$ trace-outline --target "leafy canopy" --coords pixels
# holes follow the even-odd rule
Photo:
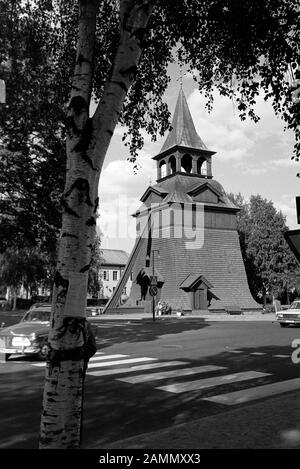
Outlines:
[[[59,10],[54,13],[51,2],[42,2],[38,5],[31,1],[0,1],[1,22],[0,37],[0,63],[6,65],[7,104],[1,107],[0,124],[0,253],[12,246],[38,247],[43,251],[53,256],[61,221],[60,199],[65,179],[65,130],[64,126],[66,105],[69,93],[69,87],[73,66],[72,48],[67,53],[69,40],[75,40],[74,35],[63,40],[57,23]],[[69,10],[62,8],[61,24],[68,16]],[[75,20],[75,11],[72,7],[73,16]]]
[[[169,127],[169,112],[163,98],[170,80],[168,64],[176,61],[192,73],[200,91],[206,95],[208,109],[212,108],[214,86],[222,94],[233,100],[241,119],[249,117],[255,121],[259,119],[254,110],[255,101],[261,91],[265,94],[265,99],[272,100],[274,111],[284,119],[286,127],[295,131],[296,143],[294,157],[299,158],[300,152],[299,140],[300,100],[295,100],[291,84],[296,78],[300,79],[297,73],[299,65],[299,43],[300,9],[298,0],[202,0],[158,0],[151,18],[148,31],[144,40],[144,49],[135,80],[129,92],[120,121],[128,127],[125,136],[129,142],[133,161],[143,144],[142,129],[149,133],[155,141],[158,133],[162,135]],[[97,48],[95,62],[94,92],[96,97],[100,99],[104,82],[109,77],[118,31],[117,1],[101,2],[97,33]]]
[[[300,102],[295,100],[291,83],[296,77],[299,64],[299,0],[293,0],[186,0],[157,0],[143,43],[143,51],[140,63],[120,117],[120,123],[125,126],[124,138],[130,149],[132,162],[136,160],[137,152],[143,145],[143,131],[148,132],[154,140],[170,127],[170,114],[163,97],[170,81],[169,64],[176,61],[194,76],[200,91],[206,95],[208,109],[212,107],[214,87],[234,102],[241,118],[258,119],[254,111],[255,100],[261,91],[272,101],[275,112],[283,118],[287,127],[295,131],[296,143],[294,157],[299,158],[300,150],[299,115]],[[71,0],[0,0],[1,27],[0,32],[0,64],[9,62],[11,71],[7,80],[7,105],[1,108],[0,125],[0,140],[2,148],[0,157],[1,213],[8,214],[0,219],[2,237],[0,247],[2,251],[14,240],[18,244],[24,239],[29,246],[37,240],[48,251],[53,251],[60,225],[59,199],[63,189],[65,169],[65,120],[76,54],[78,18],[78,3]],[[119,35],[119,2],[112,0],[100,1],[97,19],[93,82],[93,98],[100,101],[105,84],[111,73]]]
[[[128,94],[120,122],[127,126],[125,136],[129,142],[133,161],[143,144],[142,128],[154,138],[168,130],[170,114],[163,97],[170,80],[168,65],[176,61],[192,72],[201,92],[207,96],[209,109],[213,102],[212,92],[214,86],[224,95],[234,99],[241,118],[245,119],[247,115],[254,120],[258,119],[254,111],[255,100],[262,89],[267,99],[272,99],[274,110],[286,121],[286,126],[295,131],[297,142],[294,155],[299,156],[299,113],[300,103],[293,99],[291,81],[295,79],[299,61],[299,29],[300,31],[299,0],[203,0],[157,0],[143,44],[143,52],[134,82]],[[2,1],[2,9],[7,5],[7,25],[2,30],[2,45],[0,49],[0,61],[11,59],[17,69],[8,84],[8,95],[16,110],[26,101],[28,112],[18,112],[19,133],[24,141],[32,130],[42,133],[50,127],[54,130],[62,127],[63,118],[57,119],[59,113],[65,114],[76,53],[76,39],[78,19],[78,2],[64,0]],[[100,1],[96,32],[96,47],[94,61],[93,94],[97,101],[101,98],[105,82],[109,79],[118,42],[119,26],[119,2],[112,0]],[[25,123],[34,113],[35,129],[29,127],[24,137]],[[12,121],[6,114],[2,122],[7,129]],[[20,52],[29,54],[28,60],[19,60],[17,56]],[[21,100],[16,94],[21,87],[25,90]],[[12,117],[16,127],[16,112]]]
[[[237,216],[238,224],[238,230],[243,258],[250,288],[253,295],[258,299],[268,292],[272,292],[278,295],[283,291],[298,287],[297,275],[299,275],[299,267],[296,260],[284,238],[283,233],[288,230],[285,218],[281,212],[276,210],[272,201],[263,198],[259,195],[252,195],[248,202],[239,194],[234,196],[230,193],[230,199],[241,209]]]

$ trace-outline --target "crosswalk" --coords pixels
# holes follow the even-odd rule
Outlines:
[[[194,365],[184,360],[163,360],[153,357],[136,357],[126,354],[107,354],[98,351],[90,360],[87,372],[88,376],[100,378],[109,378],[129,385],[148,385],[161,392],[176,395],[191,392],[196,392],[201,400],[227,406],[232,406],[274,396],[291,391],[300,390],[300,378],[288,379],[281,381],[273,381],[277,378],[271,373],[254,370],[240,371],[235,373],[229,372],[228,367],[212,364]],[[32,363],[33,366],[45,366],[45,362],[41,363]],[[279,359],[287,356],[277,355]],[[251,354],[259,356],[261,352]]]

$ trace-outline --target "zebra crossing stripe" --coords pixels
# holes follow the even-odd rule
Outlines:
[[[266,353],[260,352],[253,352],[251,353],[250,354],[250,355],[259,356],[266,355]]]
[[[265,373],[253,371],[247,372],[242,372],[234,374],[225,375],[203,379],[184,382],[182,383],[176,383],[169,385],[161,386],[154,388],[156,389],[173,393],[177,394],[189,391],[205,389],[206,388],[218,386],[243,381],[264,377],[270,375],[269,373]]]
[[[243,351],[237,350],[228,350],[229,353],[243,353]]]
[[[152,361],[156,361],[157,359],[158,358],[142,357],[141,358],[137,358],[118,360],[103,362],[91,363],[87,366],[90,368],[97,368],[110,366],[115,365],[119,365],[133,363],[143,362]]]
[[[226,405],[235,405],[244,403],[259,399],[265,397],[273,396],[284,393],[289,391],[300,390],[300,378],[292,379],[273,383],[242,390],[219,395],[211,396],[207,398],[203,398],[203,400]]]
[[[166,367],[182,365],[186,365],[187,363],[186,362],[178,361],[167,361],[169,362],[150,363],[142,365],[139,365],[128,367],[107,370],[91,371],[92,372],[87,371],[87,375],[97,376],[97,377],[114,375],[121,374],[131,373],[137,371],[142,371],[150,369],[154,369]]]
[[[140,361],[147,361],[158,360],[155,358],[151,358],[147,357],[141,358],[136,358],[129,360],[121,360],[111,361],[112,360],[111,359],[128,357],[128,355],[119,354],[109,355],[102,355],[102,352],[97,352],[89,361],[89,368],[96,367],[106,366],[111,365],[116,365],[125,363],[132,363]],[[46,362],[39,362],[37,363],[32,363],[32,366],[40,367],[44,367],[46,366]],[[109,361],[107,362],[104,360],[111,360]]]
[[[203,366],[173,370],[163,372],[153,373],[144,374],[132,377],[120,378],[117,380],[121,381],[134,384],[139,383],[167,378],[174,377],[184,376],[202,373],[214,371],[223,369],[227,369],[225,367],[210,365],[206,365],[208,366]]]
[[[277,354],[279,355],[273,355],[273,357],[278,358],[290,358],[290,355],[283,355]]]
[[[119,354],[111,355],[104,355],[103,352],[96,352],[96,354],[88,361],[96,363],[94,362],[102,361],[108,359],[117,358],[128,357],[128,355]],[[32,363],[33,366],[41,367],[46,366],[46,362],[41,362],[37,363]]]
[[[128,357],[128,355],[120,354],[117,354],[113,355],[101,355],[103,356],[94,355],[90,360],[90,362],[101,361],[103,360],[117,358]]]

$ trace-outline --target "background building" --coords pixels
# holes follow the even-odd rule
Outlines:
[[[110,298],[115,290],[118,283],[121,277],[128,260],[128,255],[125,251],[121,250],[105,249],[101,249],[101,264],[100,275],[102,283],[102,288],[100,292],[100,298]],[[122,296],[129,296],[131,288],[132,282],[132,275],[130,275],[126,283],[122,289]]]

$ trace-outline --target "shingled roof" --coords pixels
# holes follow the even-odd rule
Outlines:
[[[128,255],[125,251],[121,250],[106,249],[102,249],[101,252],[101,262],[102,266],[108,265],[125,266],[127,263],[128,259]]]
[[[193,201],[192,197],[189,196],[185,191],[182,186],[176,178],[175,183],[173,188],[164,199],[165,204],[166,203],[192,203]]]
[[[204,185],[210,186],[222,196],[222,200],[220,201],[218,205],[235,209],[239,208],[230,200],[221,184],[217,181],[213,179],[197,178],[191,177],[184,175],[180,174],[176,174],[171,178],[166,179],[160,182],[153,186],[154,189],[159,192],[168,194],[164,201],[165,202],[169,201],[184,202],[193,201],[189,194]],[[176,200],[171,199],[176,195]]]
[[[178,145],[201,150],[207,150],[206,146],[196,131],[191,114],[189,110],[185,95],[181,87],[178,97],[172,122],[172,129],[167,138],[160,152],[161,153],[174,146]]]

